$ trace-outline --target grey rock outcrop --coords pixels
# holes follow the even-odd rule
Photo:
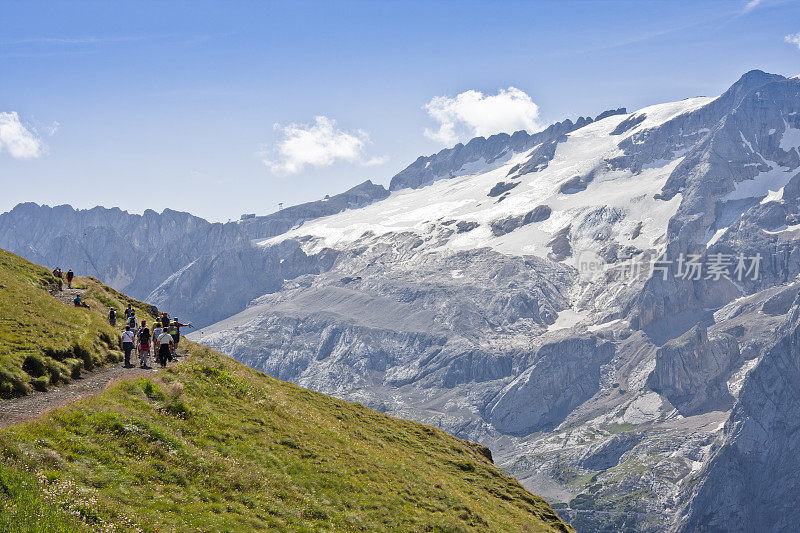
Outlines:
[[[503,389],[487,407],[487,417],[491,424],[501,432],[513,435],[527,435],[536,431],[557,426],[573,409],[593,396],[599,390],[600,367],[608,362],[614,355],[614,345],[590,335],[570,338],[543,346],[528,358],[531,365]]]
[[[655,368],[648,377],[647,384],[653,390],[667,397],[674,406],[685,416],[713,410],[725,410],[731,407],[734,398],[728,392],[726,383],[733,370],[741,365],[742,361],[736,339],[730,335],[722,334],[709,340],[705,324],[699,323],[681,336],[660,347],[656,353]]]
[[[786,323],[777,333],[778,341],[751,372],[741,391],[738,401],[725,425],[724,433],[708,464],[699,475],[679,527],[679,531],[695,531],[699,529],[714,531],[786,531],[794,529],[800,518],[796,500],[800,485],[800,464],[797,435],[800,430],[800,337],[800,308],[796,303]]]
[[[494,221],[490,224],[493,235],[497,236],[501,236],[511,232],[520,227],[530,224],[543,221],[549,218],[552,210],[547,205],[539,205],[532,210],[522,215],[508,217]]]
[[[519,185],[519,182],[499,182],[489,190],[488,197],[496,197],[514,188]]]

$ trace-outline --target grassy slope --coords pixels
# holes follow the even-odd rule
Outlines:
[[[121,354],[118,350],[118,332],[108,324],[106,318],[109,306],[115,306],[120,313],[129,302],[139,308],[138,315],[145,317],[153,309],[103,285],[93,278],[77,278],[72,285],[86,289],[85,299],[91,309],[77,308],[65,304],[52,296],[50,292],[58,289],[60,282],[46,269],[35,265],[5,250],[0,250],[0,398],[29,394],[33,387],[44,388],[69,381],[82,370],[121,360]]]
[[[40,473],[40,489],[59,495],[67,508],[72,501],[88,502],[77,511],[92,527],[101,522],[135,525],[146,531],[184,530],[235,531],[268,528],[314,531],[337,530],[474,531],[539,531],[568,530],[546,503],[497,470],[482,447],[459,440],[433,427],[392,418],[374,411],[276,380],[205,348],[189,344],[192,355],[182,366],[172,366],[153,381],[142,378],[118,384],[103,394],[46,415],[41,421],[0,432],[0,453],[7,472],[18,475],[32,469]]]

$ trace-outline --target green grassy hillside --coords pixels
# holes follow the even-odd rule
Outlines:
[[[380,413],[270,378],[207,349],[191,345],[192,356],[182,365],[170,367],[153,381],[142,378],[119,383],[105,393],[46,415],[41,421],[0,432],[0,451],[7,479],[31,479],[27,487],[4,489],[34,502],[41,492],[52,497],[38,497],[50,521],[54,512],[63,513],[65,530],[109,524],[147,531],[237,531],[274,528],[302,531],[563,531],[567,529],[547,504],[495,469],[484,448],[457,439],[432,427],[388,417]],[[0,516],[16,517],[15,513],[31,513],[18,504],[12,511],[0,503]],[[10,527],[0,519],[0,529]],[[72,512],[79,519],[67,520]]]
[[[263,530],[322,531],[570,531],[545,502],[496,469],[487,449],[455,438],[435,428],[397,419],[268,377],[204,347],[187,342],[191,356],[153,377],[120,381],[101,394],[50,412],[40,419],[0,431],[0,531],[240,531]],[[0,306],[1,334],[16,341],[11,348],[4,345],[1,360],[10,373],[19,377],[26,353],[61,364],[57,350],[74,350],[77,343],[100,363],[116,356],[100,335],[113,333],[100,315],[58,303],[45,289],[54,282],[47,273],[9,254],[0,255],[0,282],[5,300],[17,293],[20,306]],[[90,305],[107,297],[120,304],[126,298],[89,279]],[[47,335],[25,335],[26,325],[47,328]],[[61,344],[47,344],[61,334],[70,336]]]
[[[156,310],[105,286],[93,278],[75,278],[72,286],[86,289],[85,298],[91,309],[77,308],[52,296],[59,291],[61,282],[46,269],[35,265],[9,252],[0,249],[0,398],[27,395],[33,388],[43,389],[70,381],[84,370],[121,360],[118,332],[108,324],[106,317],[110,306],[116,307],[119,313],[130,303],[138,308],[137,315],[144,317]]]

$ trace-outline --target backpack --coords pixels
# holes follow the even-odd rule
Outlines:
[[[150,334],[149,329],[145,328],[140,332],[139,337],[140,344],[145,344],[149,343],[150,338]]]

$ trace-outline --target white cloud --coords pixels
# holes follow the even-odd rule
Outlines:
[[[750,1],[746,3],[743,9],[743,13],[747,13],[751,11],[760,5],[763,1],[764,0],[750,0]]]
[[[487,136],[502,132],[511,133],[520,130],[537,131],[543,128],[538,121],[539,115],[538,107],[525,92],[514,87],[500,90],[497,95],[485,95],[480,91],[469,90],[459,94],[455,97],[437,96],[423,106],[430,116],[440,124],[437,130],[425,128],[424,133],[429,138],[447,145],[478,136]]]
[[[386,163],[391,159],[387,154],[382,156],[375,156],[363,162],[363,166],[379,166]]]
[[[337,128],[335,120],[322,116],[316,116],[314,124],[300,124],[292,123],[285,126],[275,123],[274,128],[283,134],[283,139],[279,141],[271,152],[262,151],[263,162],[276,174],[296,174],[302,171],[306,165],[320,167],[330,166],[338,160],[369,166],[384,164],[388,158],[383,156],[365,159],[364,148],[370,143],[369,134],[361,129],[349,132]]]
[[[786,43],[792,44],[796,46],[800,49],[800,32],[798,32],[798,33],[786,35],[784,39]]]
[[[21,122],[16,112],[0,112],[0,152],[5,151],[13,158],[35,158],[44,154],[46,150],[45,146],[35,133],[25,127]]]

